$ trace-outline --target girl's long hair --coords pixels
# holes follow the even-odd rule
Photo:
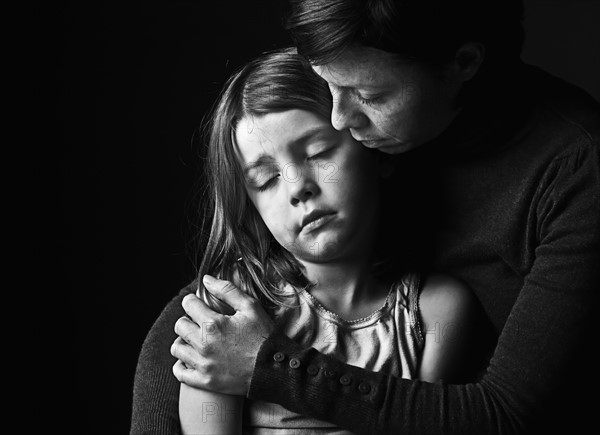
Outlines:
[[[202,277],[207,274],[237,283],[242,289],[260,301],[268,310],[287,303],[282,284],[287,283],[296,288],[307,288],[310,284],[295,257],[277,242],[267,228],[246,193],[243,173],[236,154],[234,138],[236,126],[242,118],[295,109],[303,109],[329,118],[332,106],[331,96],[326,83],[312,71],[311,65],[292,48],[267,53],[249,63],[237,71],[227,82],[212,112],[206,131],[206,163],[204,171],[206,194],[201,206],[204,210],[201,241],[205,242],[203,257],[198,272],[198,293],[211,308],[230,314],[230,308],[208,293],[202,284]]]

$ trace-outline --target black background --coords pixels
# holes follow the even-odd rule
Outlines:
[[[69,3],[63,4],[58,18],[59,34],[55,114],[63,145],[60,153],[62,224],[60,231],[64,277],[71,285],[71,308],[75,326],[73,332],[78,391],[65,406],[82,417],[78,433],[126,434],[129,430],[133,377],[138,353],[147,331],[169,299],[194,277],[192,234],[194,184],[201,169],[197,143],[191,140],[204,115],[211,107],[226,78],[237,67],[261,52],[290,43],[280,24],[284,0],[223,2],[177,1]],[[528,0],[526,21],[527,39],[523,58],[578,85],[600,100],[600,10],[598,0]]]

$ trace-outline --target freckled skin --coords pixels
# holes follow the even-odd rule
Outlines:
[[[328,82],[334,102],[331,118],[332,125],[338,130],[349,129],[353,137],[368,147],[392,154],[402,153],[433,139],[444,131],[460,111],[454,104],[462,82],[448,73],[442,78],[419,64],[400,60],[383,51],[372,48],[358,47],[349,50],[331,63],[313,67],[316,73]]]

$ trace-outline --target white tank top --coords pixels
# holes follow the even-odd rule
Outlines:
[[[368,316],[359,319],[348,321],[326,309],[307,291],[299,291],[298,304],[292,308],[284,307],[277,314],[277,323],[286,335],[304,347],[312,347],[323,353],[348,364],[400,378],[413,379],[417,377],[418,363],[424,344],[424,338],[421,327],[419,309],[420,277],[416,274],[409,274],[392,286],[383,306]],[[347,435],[352,433],[326,422],[294,413],[276,404],[246,399],[244,404],[243,433],[264,435],[341,434]]]

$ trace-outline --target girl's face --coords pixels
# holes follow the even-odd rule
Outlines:
[[[285,112],[271,113],[257,117],[245,117],[239,123],[235,132],[237,151],[244,173],[247,193],[268,228],[278,242],[302,261],[321,263],[369,255],[375,238],[378,197],[378,153],[367,149],[355,141],[348,131],[336,131],[328,120],[305,110],[294,109]]]

